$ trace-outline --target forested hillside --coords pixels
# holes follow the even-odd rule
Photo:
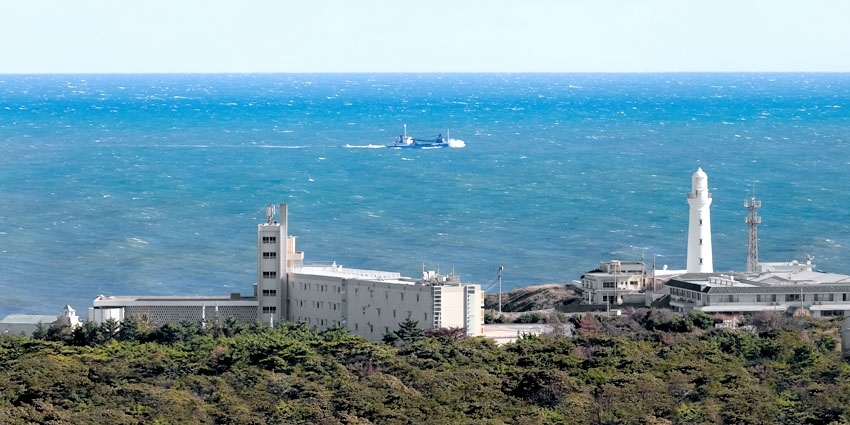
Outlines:
[[[701,312],[682,317],[666,311],[640,309],[614,318],[587,316],[572,319],[576,329],[576,337],[525,337],[501,347],[484,338],[466,338],[449,330],[427,332],[405,323],[386,343],[370,343],[341,329],[314,331],[303,324],[285,323],[273,329],[257,325],[241,327],[232,322],[212,323],[203,328],[191,323],[153,328],[140,319],[100,326],[89,324],[72,332],[62,327],[42,330],[36,339],[18,336],[0,336],[0,424],[267,424],[705,424],[850,424],[850,370],[837,349],[837,322],[782,317],[764,314],[749,319],[757,332],[713,329],[713,320]]]

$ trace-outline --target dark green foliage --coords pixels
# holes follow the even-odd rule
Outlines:
[[[515,323],[547,323],[547,315],[541,313],[535,312],[530,313],[524,313],[519,316],[515,321]]]
[[[714,327],[714,318],[710,315],[702,311],[694,310],[689,312],[687,316],[688,320],[693,323],[694,327],[705,330],[710,329]]]
[[[425,333],[424,329],[420,327],[418,322],[408,317],[404,321],[398,324],[399,328],[395,331],[390,332],[383,336],[383,341],[388,344],[402,345],[411,343],[424,337]]]
[[[338,326],[318,332],[303,323],[282,323],[273,329],[257,324],[242,327],[229,320],[210,321],[204,328],[190,322],[153,327],[143,318],[130,318],[122,323],[86,324],[74,331],[60,325],[45,326],[39,340],[20,336],[0,336],[0,424],[208,424],[414,424],[822,424],[846,424],[850,415],[850,368],[837,349],[836,322],[808,320],[779,321],[769,317],[752,318],[761,333],[713,328],[702,314],[677,315],[661,310],[643,309],[612,317],[585,315],[568,319],[576,328],[575,337],[526,336],[501,347],[489,339],[465,337],[464,329],[423,330],[415,320],[400,322],[391,345],[370,343]]]

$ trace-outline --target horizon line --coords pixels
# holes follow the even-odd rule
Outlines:
[[[429,71],[425,72],[409,71],[232,71],[197,71],[175,72],[148,71],[130,72],[123,71],[109,72],[82,71],[71,71],[67,72],[0,72],[0,76],[15,75],[293,75],[316,74],[341,75],[362,74],[393,74],[426,75],[480,74],[497,74],[501,75],[512,74],[565,74],[578,75],[607,74],[611,75],[640,74],[644,75],[681,74],[850,74],[850,71]]]

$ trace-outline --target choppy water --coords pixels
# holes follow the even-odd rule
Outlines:
[[[96,295],[221,295],[236,291],[248,294],[255,279],[255,233],[269,203],[288,203],[291,231],[308,260],[419,275],[424,262],[428,269],[454,269],[465,280],[492,288],[499,264],[505,266],[503,288],[570,281],[608,259],[652,261],[684,269],[691,174],[700,166],[707,172],[713,196],[712,215],[715,270],[745,269],[747,234],[743,201],[755,191],[761,200],[760,257],[763,261],[786,261],[812,254],[819,269],[850,274],[850,74],[268,74],[264,75],[0,75],[0,313],[54,313],[68,302],[83,315]],[[377,148],[400,134],[404,123],[416,137],[446,133],[466,143],[464,148],[414,151]]]

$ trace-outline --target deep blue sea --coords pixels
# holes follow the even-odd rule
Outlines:
[[[55,314],[68,302],[83,316],[96,295],[226,295],[232,292],[250,293],[256,274],[256,225],[264,221],[266,204],[288,203],[290,231],[308,262],[336,262],[348,267],[395,271],[418,278],[423,268],[455,273],[494,292],[498,267],[504,266],[503,289],[554,282],[567,283],[610,259],[656,261],[674,269],[684,269],[691,174],[702,166],[714,196],[711,209],[715,271],[745,270],[747,242],[744,199],[754,195],[762,201],[759,243],[761,261],[786,261],[812,254],[819,269],[850,275],[850,74],[249,74],[241,75],[0,75],[0,318],[10,313]],[[410,135],[425,137],[443,133],[466,143],[464,148],[425,150],[380,149],[401,133],[406,123]]]

